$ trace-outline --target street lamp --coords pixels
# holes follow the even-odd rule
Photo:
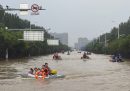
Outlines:
[[[5,27],[6,30],[8,30],[8,27]]]
[[[118,39],[123,36],[125,36],[125,34],[120,34],[119,28],[118,30]]]
[[[118,40],[120,37],[120,32],[118,27]]]
[[[105,33],[105,47],[107,46],[107,39],[106,38],[107,38]]]
[[[118,28],[117,33],[118,34],[117,37],[119,40],[120,36],[120,32],[118,27],[117,30]],[[116,21],[111,21],[114,23]]]
[[[99,36],[99,44],[100,42],[100,37],[102,36]]]
[[[49,37],[51,40],[51,36],[52,36],[50,32],[49,34],[49,30],[51,30],[51,28],[46,28],[48,29],[45,29],[47,33],[48,33],[50,37]]]

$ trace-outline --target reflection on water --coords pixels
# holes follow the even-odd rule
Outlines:
[[[14,59],[16,60],[13,59],[11,60],[0,61],[0,79],[13,79],[17,77],[18,77],[17,72],[18,72],[17,67],[18,69],[18,64],[24,65],[24,63],[27,63],[27,60],[23,59]],[[15,66],[12,66],[13,65]]]
[[[96,55],[94,54],[90,55],[90,59],[85,60],[81,60],[82,53],[80,54],[76,52],[74,52],[70,54],[72,55],[60,54],[63,60],[52,60],[52,55],[46,56],[37,57],[26,59],[20,59],[4,61],[0,61],[0,91],[41,91],[45,90],[50,91],[68,91],[66,90],[73,91],[121,91],[129,91],[130,89],[130,66],[130,62],[117,63],[109,62],[109,56],[103,55]],[[27,78],[23,78],[19,75],[23,74],[27,74],[28,71],[30,67],[40,67],[46,62],[48,62],[50,67],[57,70],[59,74],[63,74],[67,76],[66,77],[61,79],[50,79],[44,80],[38,79],[38,80],[31,78],[32,79]]]
[[[6,61],[0,61],[0,79],[12,79],[18,76],[16,75],[17,71],[14,67],[12,67],[9,65],[11,64]]]

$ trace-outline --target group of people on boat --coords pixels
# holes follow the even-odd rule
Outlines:
[[[54,52],[53,59],[57,60],[61,60],[62,59],[61,56],[59,56],[57,52],[55,54]]]
[[[121,54],[116,54],[118,55],[115,54],[113,55],[112,56],[112,60],[109,61],[116,62],[123,62]]]
[[[88,57],[86,52],[84,52],[83,57],[82,55],[81,59],[89,59],[89,55]]]
[[[43,64],[41,68],[36,68],[36,67],[33,69],[34,68],[30,68],[30,71],[28,73],[32,75],[35,75],[35,78],[38,78],[38,76],[42,76],[42,78],[44,78],[48,76],[49,75],[53,75],[58,73],[56,72],[52,72],[52,71],[48,65],[48,63],[45,63],[44,66]]]

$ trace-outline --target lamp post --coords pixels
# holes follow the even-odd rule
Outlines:
[[[8,48],[6,48],[6,51],[5,58],[8,59]],[[5,27],[5,30],[8,30],[8,27]]]
[[[106,35],[105,33],[105,48],[107,46],[107,42]]]
[[[29,28],[31,32],[31,20],[30,22],[30,27]]]
[[[48,33],[50,37],[49,37],[51,40],[51,36],[52,36],[50,32],[49,34],[49,30],[51,30],[51,28],[46,28],[48,29],[45,29],[47,33]]]
[[[118,40],[120,37],[120,32],[118,27]]]
[[[100,35],[99,37],[99,44],[100,42]]]
[[[6,50],[6,59],[8,59],[8,47]]]
[[[117,37],[119,40],[120,36],[120,32],[118,27],[117,33]],[[114,23],[115,23],[115,21],[111,21]]]

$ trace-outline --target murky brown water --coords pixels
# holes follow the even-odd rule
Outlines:
[[[52,60],[52,55],[48,56],[34,57],[35,58],[26,59],[10,60],[3,62],[2,60],[0,63],[0,91],[130,91],[130,62],[116,63],[109,62],[109,56],[92,54],[91,56],[90,54],[91,59],[86,61],[80,60],[81,54],[77,53],[78,52],[74,52],[70,54],[72,55],[60,54],[62,56],[63,60],[59,61]],[[30,67],[42,67],[40,66],[46,62],[48,62],[51,68],[53,69],[57,69],[59,74],[63,74],[67,76],[66,77],[61,79],[54,79],[40,80],[24,78],[21,77],[20,74],[26,74],[28,71]]]

